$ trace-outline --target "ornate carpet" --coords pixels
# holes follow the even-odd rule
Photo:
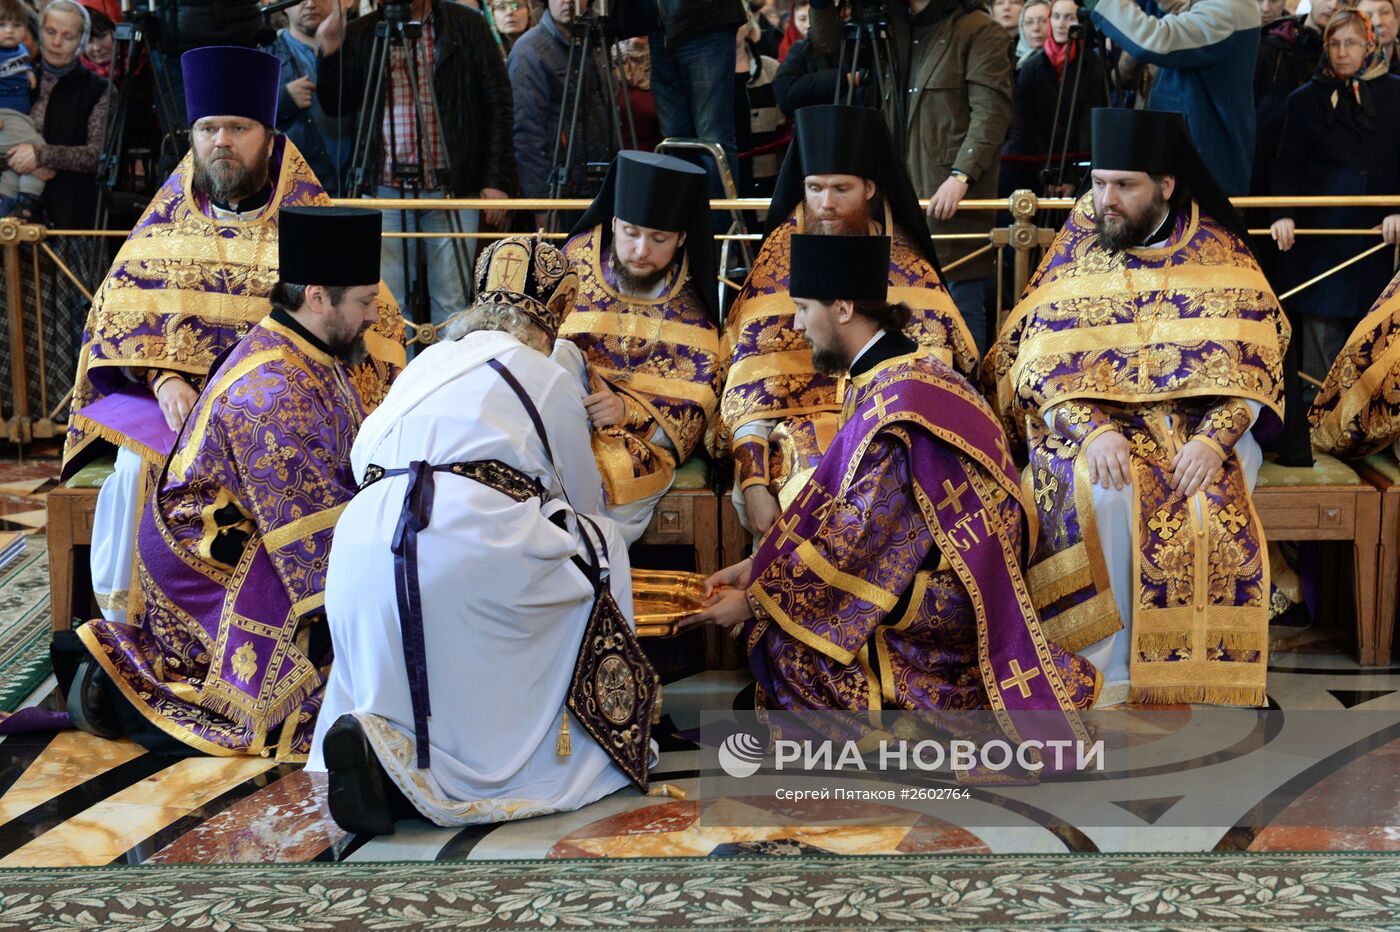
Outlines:
[[[1391,925],[1400,908],[1400,858],[1394,854],[1075,855],[746,858],[397,863],[200,865],[0,870],[0,929],[48,930],[78,926],[127,929],[202,928],[229,930],[456,928],[568,928],[723,929],[791,925],[807,928],[973,928],[1033,921],[1040,929],[1101,928],[1379,928]]]
[[[44,535],[30,534],[24,553],[0,571],[0,712],[12,712],[51,672],[49,649],[51,627],[48,564]]]

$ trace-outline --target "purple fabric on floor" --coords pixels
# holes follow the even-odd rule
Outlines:
[[[0,713],[0,735],[4,735],[51,730],[63,730],[75,727],[68,713],[34,708],[27,708],[14,713]]]

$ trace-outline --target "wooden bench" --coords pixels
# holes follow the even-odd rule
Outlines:
[[[1381,497],[1381,514],[1379,535],[1376,609],[1375,662],[1380,665],[1388,664],[1391,655],[1397,608],[1397,597],[1400,593],[1400,467],[1393,453],[1388,451],[1368,458],[1356,466],[1364,479],[1377,488]]]
[[[92,542],[92,532],[98,491],[96,487],[74,487],[60,486],[47,495],[47,543],[49,556],[52,627],[54,632],[70,630],[75,606],[81,606],[85,612],[92,600],[91,586],[82,582],[90,577],[85,566],[80,567],[78,562]]]
[[[707,576],[720,569],[720,520],[716,492],[710,483],[708,466],[703,460],[692,458],[677,469],[675,481],[671,489],[658,503],[650,523],[637,543],[641,545],[680,546],[693,547],[695,552],[695,571]]]
[[[1364,666],[1383,663],[1377,627],[1378,555],[1381,546],[1382,494],[1355,470],[1331,456],[1319,455],[1311,468],[1288,468],[1266,461],[1260,471],[1253,498],[1267,539],[1278,541],[1334,541],[1351,543],[1358,662]]]

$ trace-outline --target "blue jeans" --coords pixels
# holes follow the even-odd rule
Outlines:
[[[439,324],[468,306],[476,248],[476,240],[437,238],[413,239],[386,238],[381,241],[381,275],[407,318],[412,316],[405,302],[417,279],[418,250],[414,247],[421,245],[426,255],[428,292],[431,308],[431,323]],[[478,211],[411,210],[406,211],[384,210],[382,232],[450,232],[450,213],[459,218],[461,232],[478,232],[480,217]],[[375,195],[380,198],[400,198],[404,196],[397,187],[380,186]],[[417,195],[422,198],[444,198],[442,191]]]
[[[661,31],[650,36],[652,91],[663,137],[693,138],[721,144],[737,186],[739,176],[736,133],[734,119],[734,75],[736,59],[734,30],[728,30],[685,39],[668,49]],[[717,169],[710,169],[711,197],[724,197]]]
[[[948,289],[975,342],[980,357],[985,355],[990,343],[986,305],[988,286],[991,280],[988,276],[964,281],[948,282]]]

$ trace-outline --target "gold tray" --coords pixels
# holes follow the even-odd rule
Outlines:
[[[633,569],[632,576],[635,621],[638,637],[667,637],[675,635],[682,620],[700,611],[704,603],[704,576],[696,573]]]

